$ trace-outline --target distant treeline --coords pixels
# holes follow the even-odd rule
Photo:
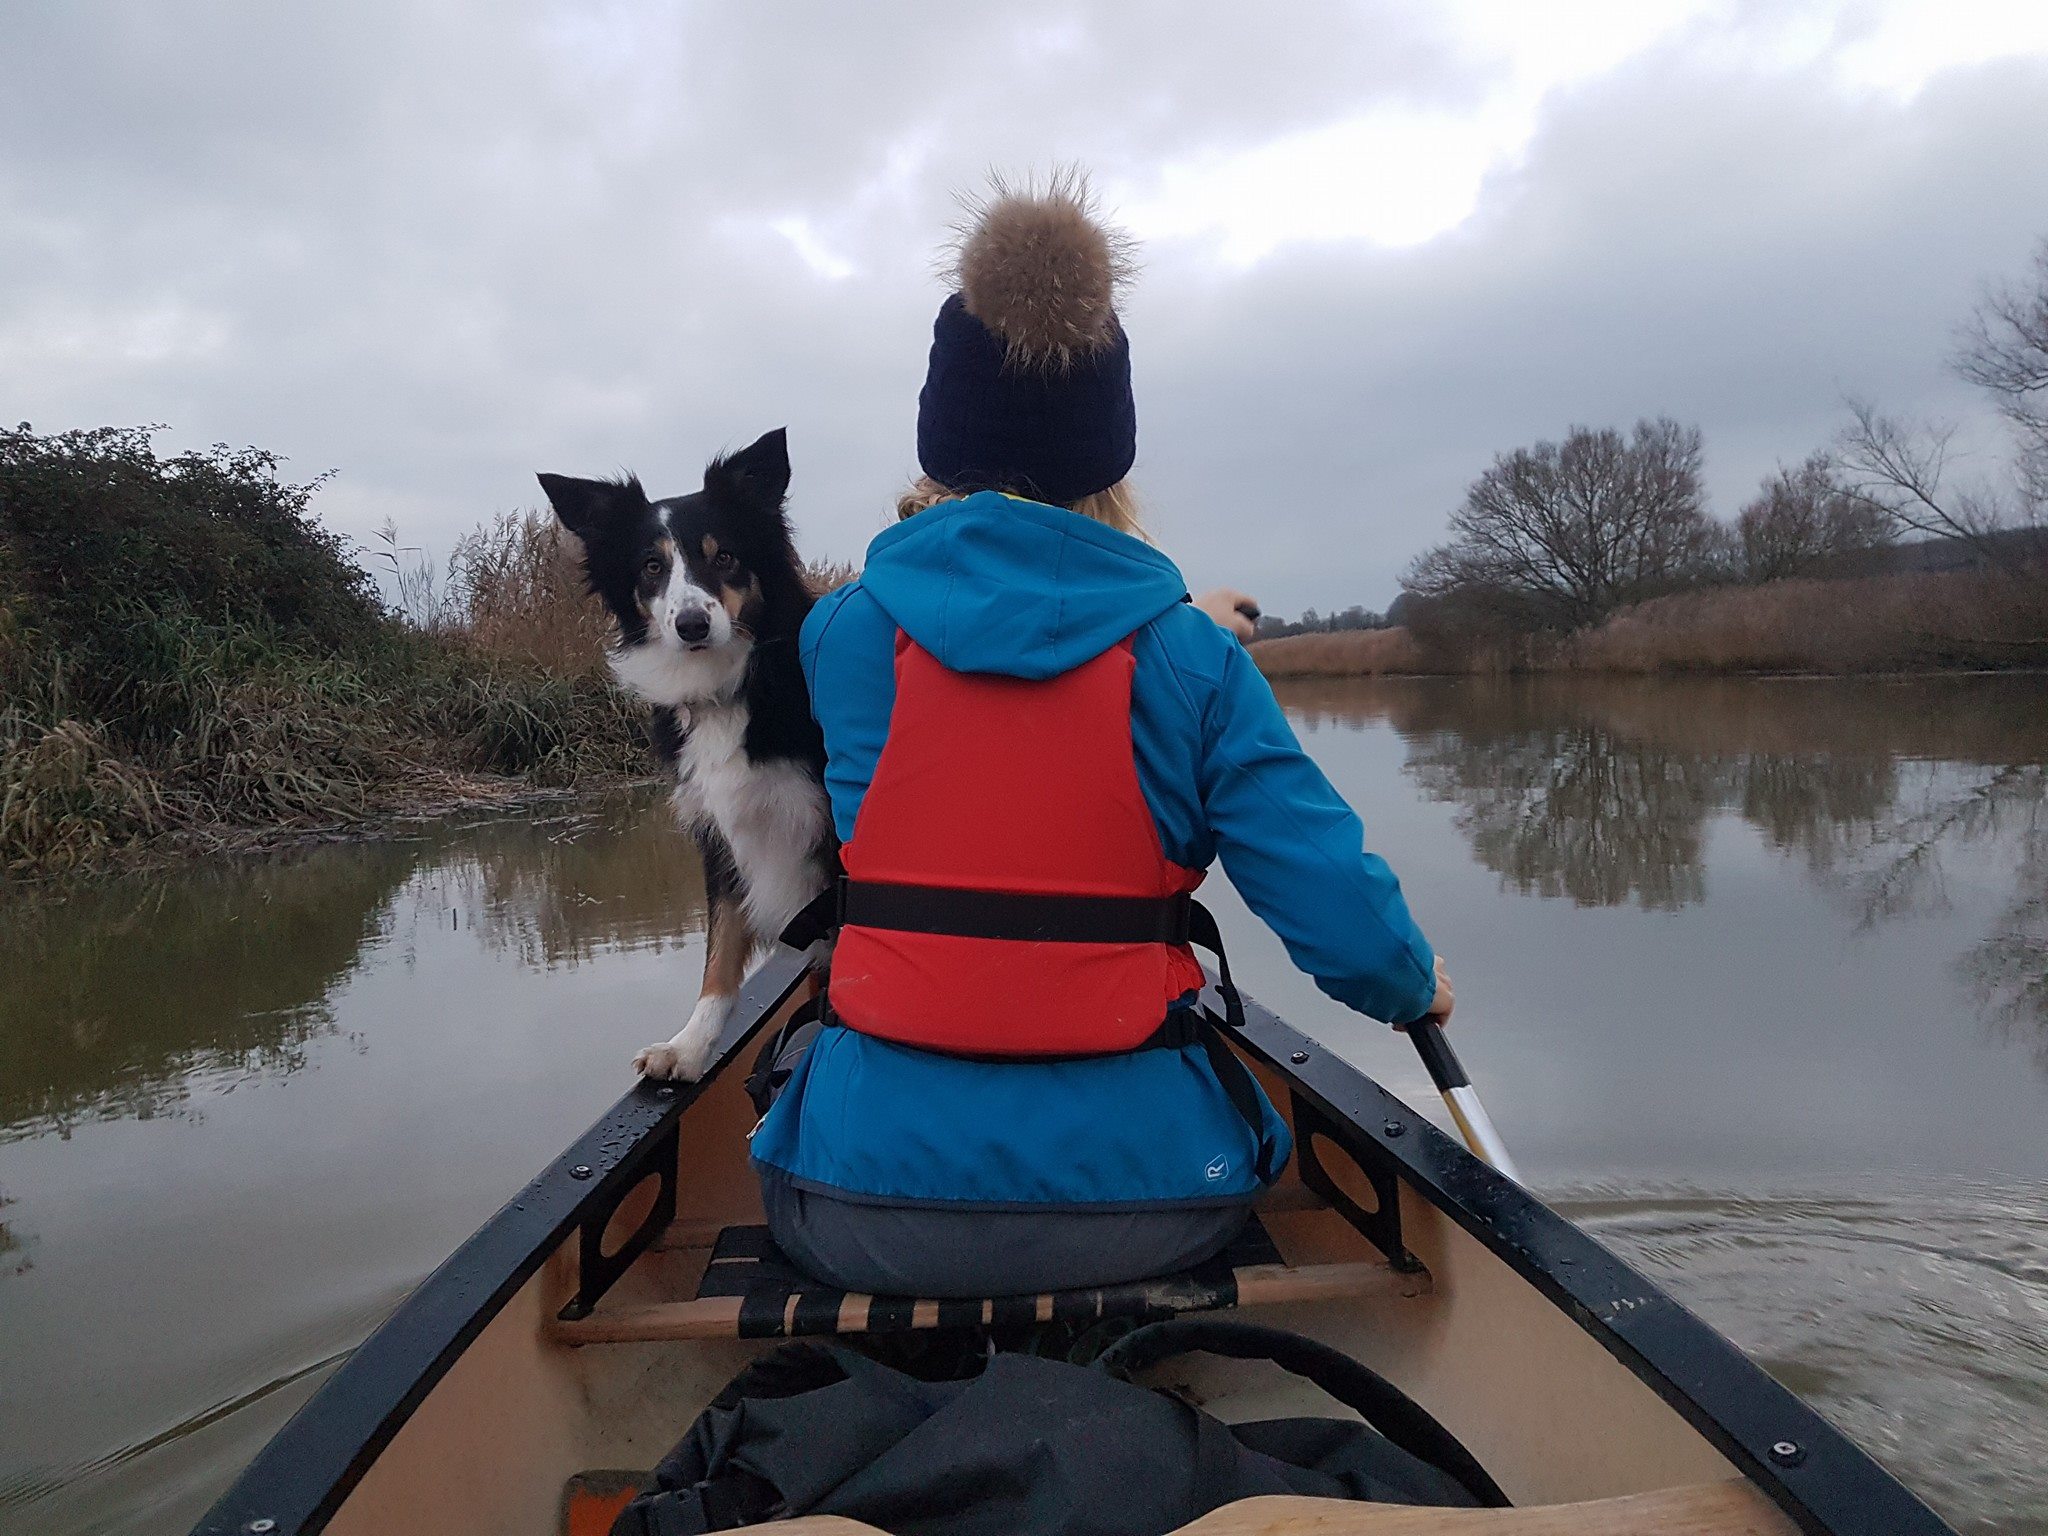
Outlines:
[[[1701,629],[1699,664],[1714,666],[1706,630],[1721,637],[1740,604],[1708,595],[1781,583],[1966,574],[1972,640],[1950,619],[1922,612],[1928,593],[1907,602],[1894,587],[1870,609],[1910,628],[1868,655],[1936,654],[1957,665],[2048,663],[2048,314],[2048,242],[2043,242],[2028,281],[1989,294],[1969,322],[1953,365],[1958,375],[1984,392],[2008,430],[2008,452],[1995,470],[1969,479],[1959,473],[1952,428],[1889,416],[1870,400],[1848,400],[1845,424],[1830,444],[1767,477],[1731,523],[1710,515],[1703,487],[1704,446],[1699,428],[1659,416],[1628,430],[1574,426],[1562,437],[1501,453],[1472,484],[1450,519],[1450,538],[1412,561],[1384,621],[1403,636],[1309,647],[1305,635],[1379,626],[1304,618],[1301,625],[1262,625],[1262,636],[1291,637],[1286,654],[1318,671],[1338,671],[1346,654],[1372,663],[1366,670],[1441,670],[1599,663],[1590,637],[1645,605],[1660,604],[1658,655],[1683,665],[1687,614],[1718,615]],[[1867,621],[1836,627],[1877,641]],[[1952,587],[1940,601],[1964,601],[1964,587]],[[1783,605],[1749,604],[1754,615]]]
[[[1272,616],[1261,617],[1257,633],[1261,639],[1310,634],[1376,630],[1388,627],[1390,621],[1385,614],[1358,605],[1325,616],[1313,608],[1306,610],[1299,619],[1291,622]]]
[[[40,436],[26,425],[0,432],[0,878],[84,864],[156,838],[216,846],[231,829],[342,825],[402,805],[504,792],[508,780],[550,786],[645,770],[636,739],[641,713],[613,689],[602,661],[602,623],[556,555],[549,526],[532,517],[506,516],[460,542],[439,591],[425,566],[403,567],[393,538],[386,552],[412,617],[390,612],[350,549],[308,514],[314,486],[281,481],[275,456],[251,449],[158,456],[149,430],[112,428]]]

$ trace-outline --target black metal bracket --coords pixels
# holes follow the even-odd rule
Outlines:
[[[680,1119],[678,1115],[665,1130],[643,1142],[607,1176],[613,1187],[609,1196],[594,1205],[578,1224],[578,1289],[557,1315],[561,1321],[575,1321],[588,1317],[600,1299],[673,1221],[676,1214]],[[611,1221],[630,1194],[644,1182],[650,1171],[659,1179],[653,1206],[636,1230],[610,1256],[604,1252],[603,1241]],[[590,1176],[585,1164],[570,1168],[569,1177]]]
[[[1404,1274],[1423,1271],[1423,1262],[1405,1247],[1402,1236],[1397,1163],[1385,1149],[1350,1125],[1325,1114],[1298,1094],[1291,1094],[1292,1112],[1300,1174],[1304,1184],[1338,1211],[1387,1258],[1391,1268]],[[1377,1210],[1368,1212],[1340,1187],[1324,1165],[1317,1149],[1318,1137],[1335,1145],[1351,1158],[1375,1191]]]

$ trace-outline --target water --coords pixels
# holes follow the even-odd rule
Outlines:
[[[1905,683],[1327,683],[1282,691],[1309,748],[1360,810],[1458,980],[1457,1042],[1525,1170],[1555,1204],[1629,1255],[1971,1531],[2048,1533],[2048,680],[1964,678]],[[654,797],[639,795],[103,884],[0,903],[0,1530],[28,1533],[180,1530],[375,1321],[624,1088],[630,1054],[685,1013],[701,963],[702,895],[693,860]],[[1222,889],[1235,966],[1256,993],[1427,1109],[1428,1083],[1401,1041],[1328,1005]]]

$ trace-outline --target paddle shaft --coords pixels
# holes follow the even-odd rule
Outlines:
[[[1471,1151],[1505,1175],[1521,1184],[1521,1175],[1436,1019],[1427,1016],[1404,1027]]]

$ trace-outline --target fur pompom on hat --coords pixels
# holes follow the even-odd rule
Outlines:
[[[953,278],[967,312],[1004,340],[1009,359],[1018,364],[1063,369],[1115,342],[1120,328],[1113,305],[1133,273],[1132,243],[1123,232],[1100,223],[1092,192],[1078,171],[1057,172],[1042,193],[994,179],[986,197],[970,201],[954,247]]]
[[[970,203],[953,250],[952,274],[958,290],[939,311],[919,415],[919,459],[926,475],[955,491],[1004,490],[1065,506],[1121,481],[1135,458],[1135,414],[1130,385],[1129,348],[1114,304],[1134,265],[1129,238],[1100,220],[1086,182],[1077,171],[1057,173],[1042,191],[994,181],[986,198]]]

